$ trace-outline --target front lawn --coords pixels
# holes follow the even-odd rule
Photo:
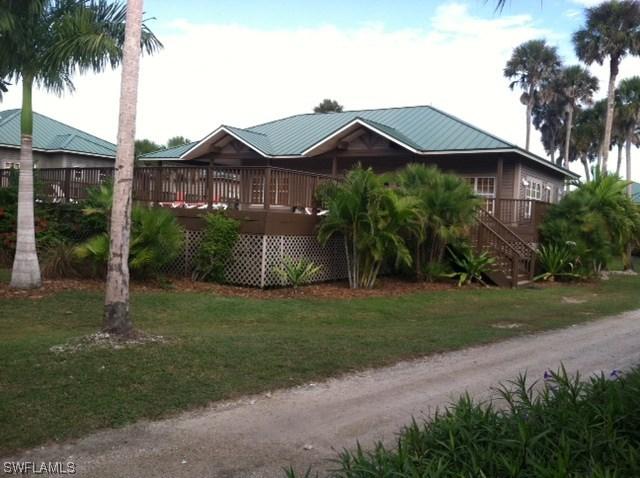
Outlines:
[[[0,299],[0,449],[0,455],[53,440],[76,437],[96,429],[126,424],[141,418],[156,418],[213,401],[305,383],[361,368],[385,365],[401,360],[572,324],[640,307],[640,276],[617,276],[601,283],[524,289],[457,289],[398,296],[346,300],[302,298],[262,300],[238,297],[220,297],[209,293],[149,290],[133,293],[132,308],[136,325],[147,332],[172,338],[172,342],[117,350],[96,350],[59,354],[49,351],[50,347],[96,331],[100,325],[103,295],[98,291],[66,291],[50,295]]]

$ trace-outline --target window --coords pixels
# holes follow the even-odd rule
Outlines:
[[[466,177],[465,179],[472,188],[476,194],[486,200],[486,209],[493,215],[496,194],[495,187],[495,177]]]
[[[9,161],[5,162],[5,168],[8,169],[20,169],[20,163],[18,162],[12,162]]]

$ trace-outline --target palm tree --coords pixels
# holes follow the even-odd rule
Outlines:
[[[135,133],[140,54],[141,50],[143,0],[127,0],[126,24],[122,58],[123,62],[120,99],[116,159],[116,168],[114,178],[114,195],[111,213],[111,225],[103,326],[103,331],[124,336],[131,334],[133,330],[133,324],[129,312],[129,268],[128,261],[130,249],[133,170],[135,155]]]
[[[565,135],[563,161],[564,161],[564,167],[569,168],[569,151],[574,112],[578,104],[590,105],[592,102],[593,94],[598,88],[598,79],[594,76],[585,68],[579,65],[573,65],[563,69],[558,80],[560,90],[565,100],[565,106],[567,118],[565,124]]]
[[[410,265],[412,261],[411,255],[403,237],[418,233],[421,222],[417,200],[410,197],[401,197],[392,189],[385,187],[380,177],[375,175],[371,168],[365,169],[359,166],[349,172],[342,183],[329,186],[323,193],[325,206],[329,209],[319,226],[318,238],[321,243],[326,243],[331,237],[341,236],[344,242],[350,288],[372,288],[385,259],[393,259],[396,266],[401,264]]]
[[[575,125],[571,139],[571,148],[569,152],[569,160],[578,159],[582,162],[585,172],[585,179],[587,182],[591,180],[591,163],[598,160],[601,148],[603,125],[603,118],[599,111],[595,108],[588,108],[583,110],[578,110],[575,116]]]
[[[35,244],[34,217],[32,133],[33,125],[32,92],[34,84],[54,93],[60,93],[65,90],[73,91],[72,74],[77,70],[81,72],[91,71],[100,72],[121,62],[126,8],[118,3],[110,3],[105,0],[0,0],[0,71],[3,83],[22,81],[21,137],[17,237],[16,252],[12,269],[11,286],[18,288],[32,288],[42,285]],[[145,28],[143,39],[145,50],[151,54],[162,46],[152,33]]]
[[[401,195],[416,198],[420,209],[421,227],[417,234],[412,237],[415,248],[414,260],[416,276],[421,279],[426,265],[441,262],[446,248],[452,241],[463,236],[466,229],[474,220],[476,210],[480,202],[471,187],[460,177],[442,172],[435,167],[429,167],[422,164],[410,164],[395,175],[395,182]]]
[[[551,162],[556,162],[555,155],[556,151],[561,150],[563,142],[562,138],[565,125],[565,120],[566,100],[561,94],[551,94],[548,89],[544,94],[545,98],[545,102],[537,102],[532,111],[532,122],[534,127],[540,131],[542,143],[545,150],[549,157]],[[562,158],[562,154],[560,154],[558,160],[560,162]]]
[[[521,102],[526,105],[526,137],[525,148],[529,150],[530,140],[531,118],[533,108],[541,92],[542,86],[547,82],[554,78],[560,68],[561,62],[556,48],[548,45],[544,39],[527,41],[515,48],[504,70],[504,76],[512,80],[510,84],[511,89],[518,85],[524,92],[521,97]]]
[[[634,143],[637,147],[640,143],[640,138],[638,132],[640,125],[640,76],[635,76],[621,81],[618,88],[618,96],[620,100],[620,106],[618,115],[622,135],[625,143],[626,159],[626,178],[629,182],[628,189],[628,194],[631,195],[631,148]]]
[[[627,55],[640,55],[640,3],[636,0],[610,0],[587,10],[586,26],[574,34],[573,38],[576,54],[580,60],[589,65],[595,62],[601,65],[609,58],[609,78],[603,144],[604,146],[602,168],[606,173],[607,169],[608,152],[610,148],[614,114],[615,85],[621,61]]]

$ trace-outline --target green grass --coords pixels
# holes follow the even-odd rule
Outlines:
[[[219,297],[203,293],[139,292],[132,295],[132,312],[137,328],[176,339],[171,344],[142,346],[133,349],[88,351],[61,355],[50,352],[49,347],[96,331],[100,325],[103,296],[98,292],[66,292],[37,299],[0,299],[0,439],[0,455],[53,440],[76,437],[96,429],[123,425],[141,418],[156,418],[213,401],[299,384],[366,367],[379,366],[405,359],[571,324],[640,307],[640,278],[624,276],[594,284],[528,289],[462,289],[394,297],[351,300],[288,299],[260,300]],[[491,325],[516,322],[524,324],[520,329],[495,328]],[[586,300],[577,304],[565,303],[563,297]]]

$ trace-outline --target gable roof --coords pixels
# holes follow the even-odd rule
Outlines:
[[[33,112],[33,150],[48,152],[65,152],[110,158],[115,158],[117,145],[38,113]],[[20,148],[20,109],[13,109],[0,112],[0,147]]]
[[[571,177],[579,177],[573,173],[451,115],[431,106],[414,106],[393,108],[350,111],[338,113],[311,113],[292,116],[243,129],[223,125],[201,140],[187,148],[165,150],[159,155],[152,153],[144,155],[142,159],[171,159],[178,160],[193,159],[203,152],[225,132],[231,135],[265,157],[304,157],[319,154],[329,148],[329,142],[341,137],[359,126],[369,129],[412,152],[419,155],[482,152],[515,152]]]

